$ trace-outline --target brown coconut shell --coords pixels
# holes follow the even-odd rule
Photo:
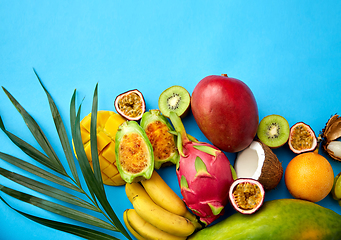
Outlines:
[[[341,161],[341,158],[334,155],[334,153],[328,149],[328,146],[330,142],[335,140],[341,137],[341,118],[339,115],[335,114],[330,118],[326,124],[325,128],[322,131],[322,140],[323,138],[322,144],[321,144],[325,152],[332,158],[338,161]]]
[[[265,191],[268,191],[273,189],[278,185],[282,178],[283,174],[283,168],[281,163],[271,149],[266,145],[259,141],[260,142],[265,153],[265,158],[261,172],[261,174],[258,180],[263,186]]]

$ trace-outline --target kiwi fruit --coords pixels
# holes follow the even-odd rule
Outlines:
[[[189,110],[190,106],[190,102],[191,98],[189,93],[184,87],[176,85],[175,85],[168,88],[161,93],[158,102],[159,109],[164,116],[169,117],[169,115],[171,111],[175,112],[178,116],[182,118],[186,116]]]
[[[290,132],[290,129],[288,121],[283,117],[279,115],[274,114],[266,116],[262,119],[258,127],[257,133],[257,137],[258,137],[260,141],[271,148],[277,148],[285,144],[288,140]]]

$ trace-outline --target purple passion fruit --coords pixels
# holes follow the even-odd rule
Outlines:
[[[128,120],[133,121],[137,121],[141,119],[146,108],[144,98],[141,92],[136,89],[135,90],[131,90],[121,94],[117,96],[114,102],[114,105],[117,112],[118,113],[122,116]]]
[[[258,210],[261,206],[263,204],[265,193],[264,189],[261,183],[253,179],[243,178],[239,178],[233,182],[230,188],[229,192],[229,196],[232,206],[239,212],[243,214],[252,214]]]
[[[298,122],[290,128],[290,133],[288,143],[289,147],[294,153],[299,154],[304,152],[313,151],[317,146],[317,139],[314,132],[309,125],[306,124],[302,122]]]

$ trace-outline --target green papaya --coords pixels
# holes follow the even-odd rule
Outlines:
[[[154,154],[154,163],[155,169],[159,169],[164,166],[175,164],[179,161],[179,155],[176,146],[176,136],[170,133],[175,130],[171,125],[166,117],[161,114],[160,110],[154,109],[144,113],[140,122],[141,127],[144,129],[152,145]]]
[[[231,239],[236,240],[240,239],[244,240],[265,239],[274,239],[278,240],[285,239],[297,239],[301,240],[308,239],[316,239],[321,240],[326,239],[330,240],[335,239],[340,239],[341,235],[341,215],[331,210],[314,203],[303,200],[293,199],[280,199],[265,202],[261,208],[255,213],[251,215],[244,215],[240,213],[236,213],[216,224],[201,230],[189,237],[188,240],[226,240]]]
[[[154,170],[154,158],[153,149],[151,144],[145,132],[142,128],[137,122],[133,121],[126,121],[119,126],[117,132],[115,136],[115,150],[116,162],[117,168],[123,180],[128,183],[137,182],[146,179],[150,178]]]

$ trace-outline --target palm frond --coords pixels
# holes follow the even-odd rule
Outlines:
[[[22,192],[4,186],[0,184],[0,191],[1,191],[12,197],[35,206],[46,210],[65,217],[78,221],[98,227],[114,231],[118,230],[112,225],[98,218],[91,215],[56,203]]]
[[[28,172],[64,187],[77,191],[87,197],[90,202],[84,200],[58,188],[53,187],[23,175],[0,168],[0,175],[5,177],[21,185],[52,198],[58,200],[80,207],[101,213],[109,222],[103,220],[94,216],[57,203],[6,187],[0,184],[0,191],[8,195],[27,203],[65,217],[97,227],[122,233],[127,239],[131,240],[130,236],[116,215],[106,197],[100,170],[97,147],[97,128],[98,88],[98,83],[96,85],[93,97],[90,135],[93,169],[92,169],[85,153],[82,141],[80,129],[80,120],[81,104],[76,112],[75,102],[76,96],[76,89],[73,93],[70,104],[70,113],[71,135],[73,140],[74,148],[82,175],[87,187],[88,192],[82,188],[68,135],[56,105],[48,91],[43,84],[36,71],[34,71],[48,99],[51,112],[55,125],[72,177],[66,171],[44,133],[38,124],[10,93],[3,87],[5,93],[21,115],[32,134],[44,152],[44,154],[6,129],[0,116],[0,128],[9,138],[14,143],[24,152],[33,159],[59,174],[62,174],[62,177],[34,165],[23,160],[5,153],[0,152],[0,158]],[[92,229],[42,218],[22,212],[12,207],[0,196],[0,199],[13,209],[24,216],[36,222],[50,227],[77,235],[89,239],[97,239],[101,240],[118,239],[109,235]],[[64,179],[64,177],[68,177],[71,182]]]
[[[65,170],[57,156],[51,145],[46,137],[44,133],[38,124],[33,118],[19,103],[4,87],[2,87],[4,91],[13,104],[21,115],[32,134],[36,140],[48,157],[48,158],[60,174],[66,176],[67,174]]]
[[[69,118],[75,121],[73,124],[71,121],[71,125],[75,148],[79,163],[89,189],[97,198],[100,203],[116,227],[121,230],[122,234],[126,236],[129,239],[131,239],[128,233],[116,215],[107,199],[103,186],[102,180],[98,180],[95,176],[87,159],[84,149],[81,137],[80,128],[80,107],[76,116],[73,115],[77,112],[73,109],[70,110],[72,116]],[[93,135],[92,139],[96,138],[96,130],[93,126],[90,130],[90,139]],[[76,90],[75,90],[71,101],[70,108],[74,108],[75,106],[75,98]],[[97,165],[99,169],[98,156],[98,152],[96,157],[92,159],[94,166]],[[97,115],[97,109],[93,107],[91,115]],[[97,94],[97,87],[95,90],[94,96],[98,95]],[[97,124],[95,120],[95,123],[90,124]],[[97,187],[101,185],[103,187]],[[96,99],[95,102],[96,105]],[[93,144],[93,142],[90,143]]]
[[[80,181],[78,175],[71,148],[68,136],[66,130],[59,112],[57,107],[52,98],[50,94],[43,84],[40,78],[35,69],[33,69],[35,74],[39,81],[47,96],[49,103],[51,111],[52,116],[55,124],[56,129],[58,133],[61,144],[71,172],[77,185],[80,186]]]
[[[67,192],[63,191],[59,189],[43,183],[27,177],[14,172],[12,172],[0,167],[0,175],[1,175],[21,185],[38,192],[54,198],[74,205],[80,207],[99,212],[98,208],[78,197],[75,196]]]
[[[15,208],[10,205],[0,196],[0,199],[8,206],[15,211],[27,218],[33,221],[48,227],[69,233],[91,240],[119,240],[119,239],[107,234],[91,229],[75,225],[65,223],[51,220],[42,218],[25,213]]]
[[[0,128],[8,137],[12,142],[16,145],[25,153],[32,158],[38,162],[55,171],[63,175],[65,175],[65,171],[61,170],[61,168],[54,163],[44,154],[38,150],[28,143],[18,137],[10,132],[6,130],[1,117],[0,118]]]
[[[13,165],[26,171],[44,179],[52,182],[64,187],[74,190],[74,191],[83,192],[80,188],[62,178],[59,177],[47,171],[23,160],[8,154],[0,152],[0,159],[4,160]]]

